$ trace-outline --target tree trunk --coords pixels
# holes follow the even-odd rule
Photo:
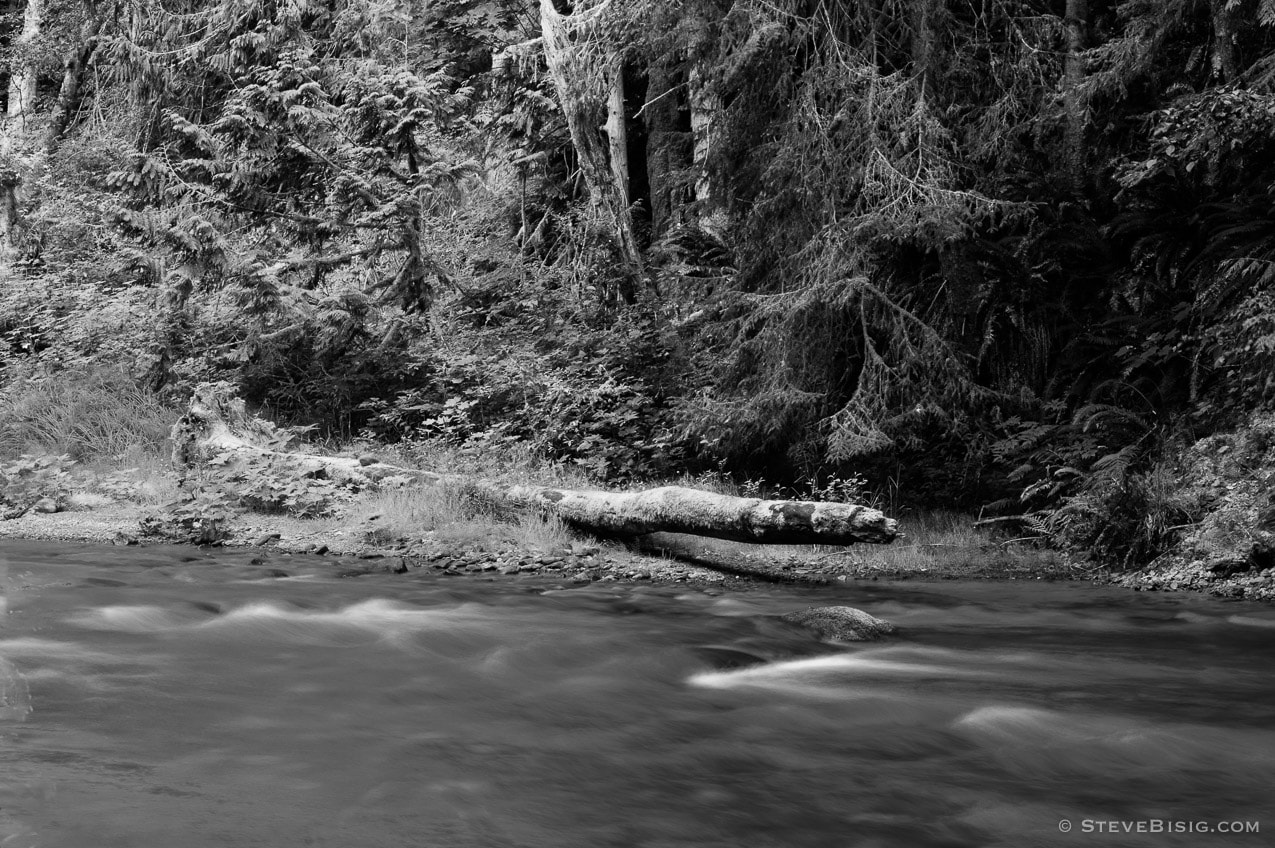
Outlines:
[[[612,65],[613,77],[607,102],[607,121],[605,127],[609,148],[609,162],[615,202],[616,228],[623,256],[629,268],[631,278],[635,279],[642,271],[643,263],[634,228],[630,182],[630,170],[623,63],[617,56]],[[634,302],[635,289],[631,287],[624,295],[627,302]]]
[[[21,178],[18,140],[26,133],[27,124],[34,107],[37,80],[34,61],[26,52],[39,36],[43,15],[44,0],[27,0],[22,29],[12,44],[17,57],[11,66],[8,93],[8,101],[4,119],[0,123],[0,272],[7,271],[15,251],[19,221],[18,207]]]
[[[726,231],[725,211],[717,178],[711,166],[711,151],[715,141],[717,117],[723,108],[720,95],[704,82],[705,73],[697,66],[691,72],[689,82],[690,89],[691,127],[693,146],[693,165],[696,173],[695,198],[699,210],[699,223],[703,230],[720,238]]]
[[[932,0],[915,0],[912,9],[911,34],[911,46],[913,69],[913,75],[918,79],[920,90],[925,93],[935,71],[935,12]]]
[[[1211,0],[1210,8],[1214,35],[1214,70],[1223,83],[1230,83],[1237,79],[1242,72],[1237,41],[1238,33],[1236,7],[1232,0]]]
[[[81,102],[84,78],[92,55],[98,45],[98,36],[103,25],[101,17],[89,16],[84,22],[78,43],[71,47],[64,63],[64,73],[58,96],[45,138],[45,151],[51,154],[55,151]]]
[[[7,116],[12,121],[16,120],[21,129],[25,129],[25,123],[33,107],[36,94],[36,74],[34,62],[29,55],[23,55],[33,44],[39,36],[43,17],[44,0],[27,0],[22,29],[13,46],[19,58],[11,68],[8,92]]]
[[[1087,46],[1088,18],[1088,0],[1067,0],[1066,9],[1067,52],[1064,69],[1065,151],[1067,170],[1073,194],[1082,195],[1088,183],[1088,170],[1085,154],[1086,105],[1081,90],[1085,77],[1084,57],[1083,53]]]
[[[898,536],[897,523],[877,510],[853,504],[763,500],[730,496],[686,488],[669,486],[636,492],[615,492],[501,484],[342,457],[319,456],[278,451],[266,446],[275,428],[248,415],[229,383],[201,384],[194,392],[188,411],[173,428],[173,459],[178,468],[191,468],[219,455],[285,458],[301,471],[318,473],[359,486],[370,486],[389,477],[406,477],[425,485],[460,485],[515,510],[535,510],[554,515],[579,530],[605,536],[633,537],[659,532],[677,533],[763,544],[819,544],[888,543]]]
[[[598,24],[613,0],[604,0],[588,9],[562,15],[551,0],[540,0],[541,23],[546,60],[594,208],[609,219],[614,231],[616,246],[632,277],[636,279],[642,272],[642,260],[633,228],[626,187],[617,181],[617,173],[627,157],[625,150],[622,63],[612,46],[607,44]],[[608,144],[604,146],[601,129],[608,135]],[[621,151],[620,163],[616,162],[616,147]]]
[[[649,68],[648,102],[642,107],[647,131],[647,163],[650,186],[652,236],[657,238],[665,233],[675,222],[675,216],[684,199],[677,186],[677,177],[690,163],[685,141],[687,137],[686,128],[681,125],[680,95],[678,77],[663,63],[658,63]]]

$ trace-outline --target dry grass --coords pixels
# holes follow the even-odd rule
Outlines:
[[[490,550],[509,548],[546,551],[569,548],[574,538],[557,517],[512,513],[477,486],[446,483],[439,485],[414,485],[383,489],[360,500],[345,519],[354,526],[365,527],[367,541],[376,544],[388,544],[403,540],[420,538],[429,532],[438,540],[452,546]]]
[[[975,516],[949,511],[934,511],[907,515],[899,522],[905,535],[890,545],[856,545],[847,547],[779,545],[769,546],[685,536],[661,537],[661,545],[667,549],[727,562],[766,562],[822,570],[826,568],[861,575],[940,577],[971,577],[1017,574],[1059,574],[1066,570],[1066,564],[1058,554],[1021,543],[999,541],[973,527]]]
[[[957,558],[972,558],[989,554],[996,545],[990,541],[988,536],[973,529],[974,516],[946,511],[915,513],[899,522],[905,536],[890,545],[861,545],[853,548],[852,555],[860,564],[892,571],[924,571],[948,563]]]
[[[131,501],[147,506],[158,506],[176,501],[180,495],[176,475],[172,470],[168,457],[154,452],[143,446],[135,446],[112,458],[101,458],[84,463],[76,471],[76,476],[84,479],[84,487],[91,492],[103,493],[115,500]]]

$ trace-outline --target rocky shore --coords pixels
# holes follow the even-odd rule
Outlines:
[[[768,583],[827,585],[863,580],[1028,579],[1077,579],[1079,574],[1059,558],[1009,556],[984,548],[948,551],[939,562],[885,564],[865,562],[855,549],[796,548],[737,544],[661,533],[641,539],[640,547],[581,540],[554,549],[532,549],[502,542],[498,535],[459,542],[428,531],[416,539],[379,541],[373,521],[354,525],[342,521],[247,513],[236,520],[225,547],[255,547],[267,555],[323,555],[342,560],[359,560],[361,569],[403,573],[423,570],[441,576],[485,576],[490,577],[551,576],[573,585],[602,581],[645,581],[721,587]],[[139,521],[151,510],[138,504],[119,502],[49,514],[31,512],[0,524],[0,538],[133,545],[152,543],[139,534]]]

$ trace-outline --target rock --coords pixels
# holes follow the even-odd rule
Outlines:
[[[112,540],[112,544],[119,546],[135,546],[139,544],[137,537],[123,531],[116,533]]]
[[[254,541],[253,545],[257,547],[263,547],[269,545],[270,543],[278,541],[281,537],[280,533],[275,532],[265,534]]]
[[[59,508],[55,500],[49,497],[42,497],[31,508],[31,510],[38,513],[51,514],[59,512]]]
[[[846,606],[830,606],[826,607],[814,607],[780,616],[781,621],[803,627],[815,633],[821,640],[835,642],[873,641],[896,631],[895,626],[858,609]]]
[[[1245,572],[1252,568],[1252,564],[1247,558],[1231,557],[1226,557],[1214,561],[1207,566],[1209,571],[1224,578],[1229,577],[1235,574]]]
[[[365,467],[376,464],[380,461],[375,456],[369,455],[363,455],[358,458],[359,465]]]
[[[399,574],[406,573],[409,569],[407,559],[400,556],[387,565],[387,569],[390,573]]]

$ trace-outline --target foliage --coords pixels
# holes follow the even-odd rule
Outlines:
[[[390,400],[382,399],[364,405],[371,417],[367,432],[370,437],[453,444],[476,456],[497,455],[507,446],[518,445],[542,461],[572,463],[594,479],[624,482],[674,473],[688,457],[687,447],[675,431],[665,380],[678,340],[661,330],[658,316],[634,314],[603,328],[573,327],[555,310],[568,306],[555,291],[525,291],[509,296],[501,329],[455,327],[431,380]],[[553,347],[543,343],[553,333]]]
[[[369,0],[177,0],[163,4],[99,2],[59,6],[33,51],[43,104],[53,104],[84,24],[100,25],[70,130],[49,156],[19,156],[21,238],[0,277],[0,365],[5,369],[0,452],[13,456],[32,448],[87,458],[162,448],[170,398],[197,382],[226,379],[273,418],[318,424],[324,437],[396,440],[405,452],[448,451],[475,460],[521,456],[617,482],[719,470],[722,482],[748,491],[898,503],[897,498],[1025,513],[1055,543],[1125,565],[1158,555],[1196,508],[1175,502],[1163,467],[1173,447],[1241,423],[1275,402],[1275,16],[1270,3],[1092,3],[1079,19],[1072,4],[759,0],[554,4],[576,42],[559,44],[581,87],[554,88],[533,3]],[[312,515],[340,507],[345,490],[289,467],[246,465],[224,473],[228,503]],[[624,82],[629,171],[624,204],[597,163],[609,140],[600,128],[615,83]],[[221,506],[211,489],[180,518],[179,532],[216,538]],[[631,217],[638,261],[616,242]]]
[[[351,500],[351,490],[285,457],[255,457],[248,459],[224,454],[211,458],[196,478],[186,481],[183,496],[142,519],[141,528],[144,534],[172,540],[204,545],[219,544],[232,536],[229,524],[244,510],[272,513],[283,513],[300,518],[330,517]],[[290,439],[294,434],[283,432],[279,440]]]
[[[203,545],[219,545],[233,536],[228,524],[240,513],[236,496],[216,487],[198,486],[181,499],[166,505],[161,510],[142,519],[139,528],[143,535],[155,537],[171,541]]]
[[[7,506],[6,512],[24,512],[41,500],[47,498],[51,499],[59,510],[66,507],[71,490],[69,469],[76,463],[67,455],[56,456],[24,454],[17,458],[0,464],[0,502]]]
[[[209,460],[210,467],[229,466],[225,471],[216,475],[217,485],[242,508],[269,513],[279,512],[302,518],[314,518],[330,516],[351,499],[351,489],[327,478],[318,472],[301,468],[297,462],[286,457],[261,456],[234,460],[227,454]]]

